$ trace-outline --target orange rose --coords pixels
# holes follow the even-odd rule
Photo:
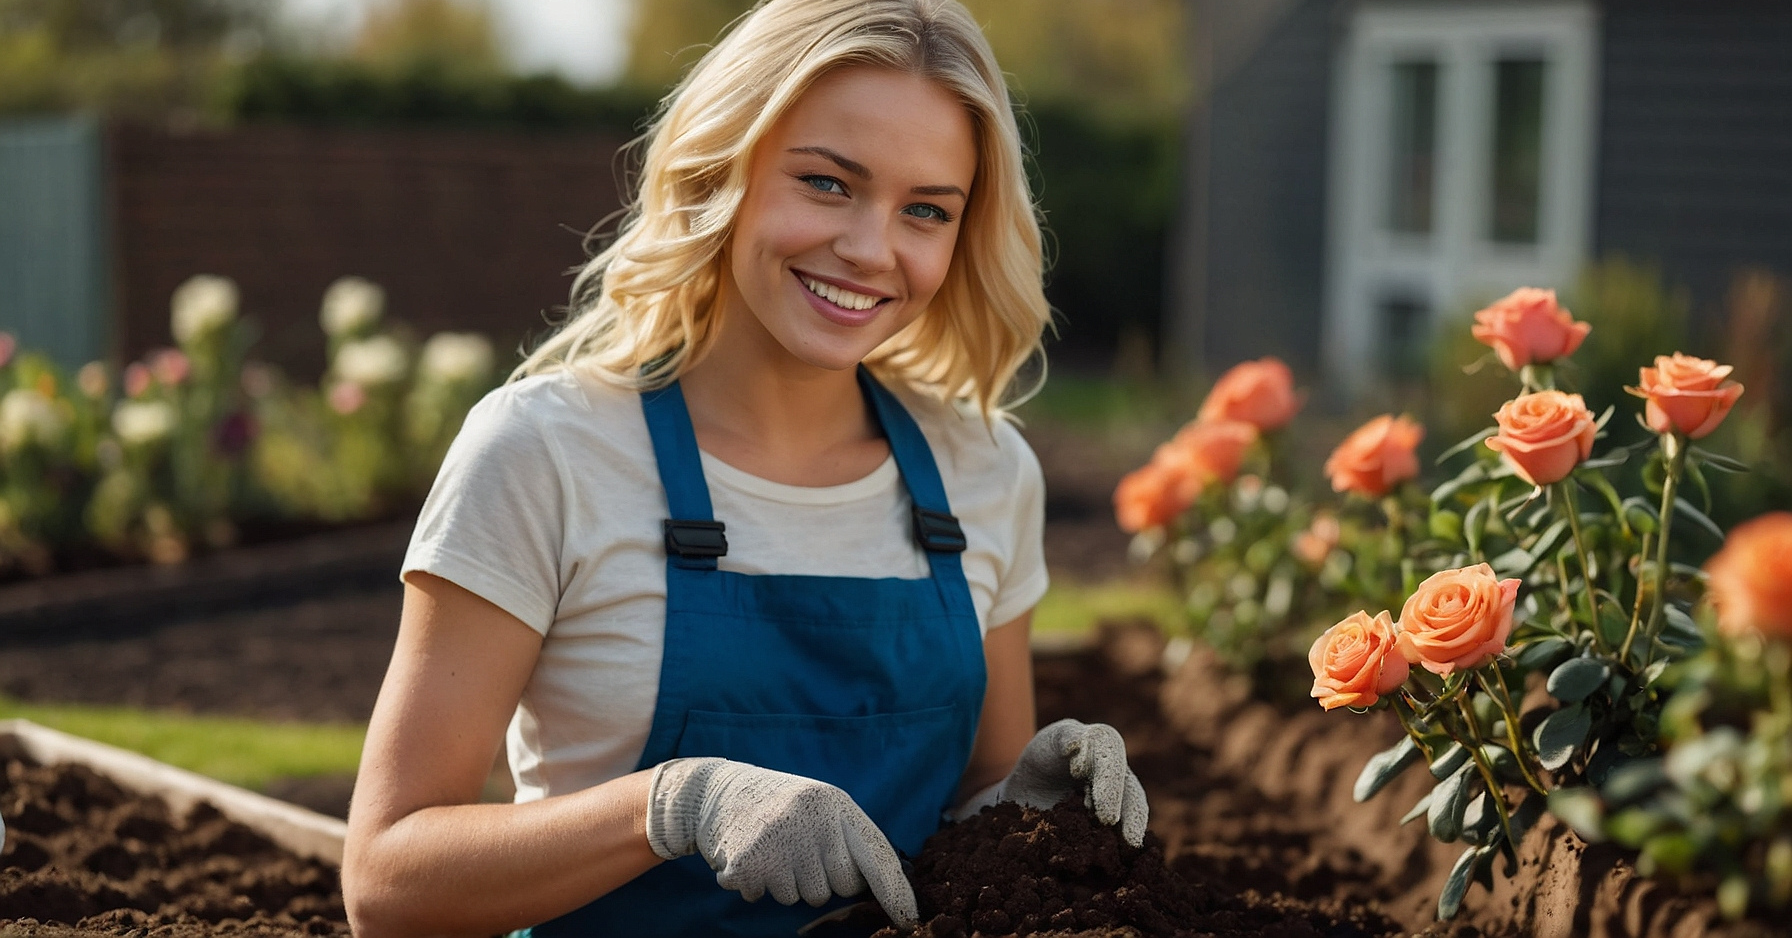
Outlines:
[[[1513,624],[1515,600],[1521,581],[1516,579],[1499,580],[1487,563],[1469,567],[1443,571],[1426,578],[1404,604],[1399,622],[1398,647],[1406,660],[1444,677],[1459,669],[1477,668],[1505,649]]]
[[[1372,618],[1364,611],[1358,611],[1330,628],[1318,638],[1310,650],[1309,661],[1315,679],[1310,693],[1327,710],[1343,706],[1364,707],[1372,705],[1407,679],[1410,663],[1396,652],[1396,635],[1389,613],[1384,611]]]
[[[1114,493],[1116,520],[1124,532],[1135,533],[1166,524],[1187,508],[1199,491],[1198,480],[1190,492],[1188,480],[1180,477],[1158,462],[1154,461],[1122,478]]]
[[[1720,630],[1733,637],[1751,631],[1792,641],[1792,513],[1781,511],[1764,515],[1733,528],[1722,549],[1707,562],[1708,594],[1717,613]]]
[[[1527,287],[1519,289],[1475,314],[1475,325],[1470,329],[1474,338],[1493,348],[1502,362],[1513,372],[1533,362],[1546,362],[1573,354],[1591,330],[1591,324],[1573,320],[1569,312],[1558,305],[1554,291]]]
[[[1384,415],[1373,419],[1349,435],[1333,452],[1323,467],[1336,492],[1354,492],[1372,498],[1383,496],[1398,483],[1416,477],[1420,468],[1415,449],[1424,436],[1424,427],[1404,416]]]
[[[1191,473],[1205,482],[1231,483],[1238,475],[1243,459],[1259,436],[1257,428],[1248,422],[1222,419],[1209,421],[1198,420],[1185,426],[1170,442],[1161,447],[1154,460],[1161,460],[1180,471]]]
[[[1699,439],[1711,433],[1725,418],[1743,392],[1743,386],[1727,378],[1734,368],[1708,360],[1676,353],[1671,356],[1656,356],[1654,368],[1644,367],[1640,369],[1639,387],[1625,389],[1632,394],[1647,399],[1645,419],[1650,428],[1660,434],[1679,432],[1691,439]]]
[[[1317,513],[1308,527],[1295,535],[1290,548],[1298,558],[1309,565],[1316,568],[1322,565],[1341,540],[1341,526],[1336,516],[1330,512],[1322,511]]]
[[[1495,415],[1500,431],[1485,442],[1488,447],[1504,455],[1521,477],[1536,485],[1547,485],[1565,478],[1576,466],[1590,456],[1596,430],[1596,421],[1580,395],[1546,390],[1520,396],[1501,407]]]
[[[1301,401],[1294,388],[1292,373],[1282,361],[1273,356],[1254,361],[1247,361],[1234,366],[1218,379],[1197,414],[1197,421],[1230,420],[1244,421],[1263,431],[1274,430],[1286,425],[1300,408]]]

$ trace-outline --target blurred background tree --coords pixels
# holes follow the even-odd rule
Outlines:
[[[509,71],[490,12],[485,6],[453,0],[392,0],[371,10],[353,42],[352,57],[377,69],[397,73],[425,69],[493,78]]]

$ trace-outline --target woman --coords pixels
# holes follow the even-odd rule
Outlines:
[[[486,933],[530,926],[536,935],[790,935],[830,898],[870,891],[898,925],[913,925],[917,908],[896,851],[914,853],[943,820],[1003,799],[1044,806],[1077,794],[1136,844],[1143,836],[1146,802],[1112,728],[1063,721],[1035,734],[1027,635],[1030,610],[1044,590],[1039,466],[998,407],[1047,324],[1037,227],[1001,74],[975,24],[954,0],[769,0],[741,21],[684,79],[649,133],[638,198],[618,237],[575,281],[576,316],[469,415],[425,507],[404,565],[405,603],[396,650],[371,723],[351,812],[343,887],[357,935]],[[500,739],[507,739],[517,803],[476,804]]]

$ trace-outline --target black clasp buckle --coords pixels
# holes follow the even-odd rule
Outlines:
[[[959,521],[952,515],[915,506],[913,512],[915,538],[925,550],[940,552],[963,552],[968,544]]]
[[[667,552],[683,559],[701,559],[718,558],[726,555],[728,549],[724,522],[668,519],[663,521],[664,540]]]

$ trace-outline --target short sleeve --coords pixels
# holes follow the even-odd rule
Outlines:
[[[530,408],[531,396],[514,383],[491,392],[470,411],[446,456],[421,512],[403,563],[401,578],[416,570],[442,577],[490,601],[544,636],[554,620],[561,591],[560,563],[566,486],[555,451]]]
[[[1043,475],[1038,459],[1019,432],[1012,425],[1003,423],[997,427],[998,445],[1005,449],[1003,464],[1010,466],[1013,499],[1010,513],[1011,559],[998,585],[988,621],[991,628],[1004,625],[1032,609],[1046,593],[1049,580],[1043,549],[1043,522],[1045,495]]]

